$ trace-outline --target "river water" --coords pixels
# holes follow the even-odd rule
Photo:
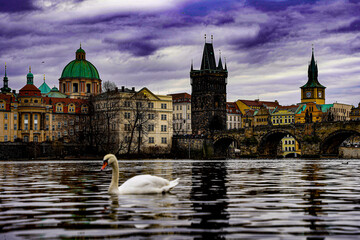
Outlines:
[[[172,194],[153,195],[113,196],[107,194],[107,189],[111,179],[111,171],[100,172],[102,161],[52,161],[0,162],[0,239],[90,239],[99,238],[150,239],[325,239],[360,239],[360,160],[311,160],[230,160],[218,161],[164,160],[120,161],[120,182],[139,174],[151,174],[170,179],[181,178],[179,185],[173,189]]]

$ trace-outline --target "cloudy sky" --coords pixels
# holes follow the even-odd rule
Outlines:
[[[215,37],[213,41],[217,60],[221,51],[222,59],[226,58],[229,73],[228,84],[228,101],[243,99],[277,100],[283,105],[292,104],[300,102],[300,87],[307,82],[307,66],[310,60],[312,44],[315,49],[315,58],[318,63],[320,83],[326,87],[326,103],[340,102],[356,105],[360,100],[360,0],[181,0],[0,0],[0,78],[4,76],[4,63],[8,66],[9,87],[18,90],[26,84],[26,76],[30,64],[35,77],[35,85],[39,87],[42,83],[44,73],[49,87],[57,86],[63,68],[74,58],[80,43],[87,54],[87,59],[96,66],[103,81],[110,80],[120,86],[141,88],[145,86],[157,94],[165,94],[183,92],[191,93],[189,74],[192,59],[196,70],[200,67],[205,33],[209,43],[211,34]]]

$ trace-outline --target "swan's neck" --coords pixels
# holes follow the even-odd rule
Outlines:
[[[109,187],[109,193],[117,193],[119,190],[118,191],[119,174],[119,170],[118,163],[116,160],[112,166],[112,178],[111,183]]]

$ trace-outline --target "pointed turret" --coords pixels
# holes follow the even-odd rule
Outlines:
[[[213,45],[212,43],[205,43],[203,53],[202,61],[201,65],[201,69],[199,70],[216,70],[216,65],[214,52]]]
[[[40,90],[42,94],[46,94],[50,92],[51,90],[50,88],[45,81],[45,73],[44,76],[44,81],[40,87],[39,86],[39,90]]]
[[[320,84],[318,80],[318,69],[317,64],[315,60],[314,53],[314,48],[312,48],[312,55],[311,60],[308,67],[308,79],[307,83],[303,86],[300,88],[315,87],[326,88]]]
[[[3,80],[3,88],[1,88],[1,92],[4,93],[9,93],[11,92],[11,88],[8,87],[8,83],[7,70],[6,72],[7,68],[6,63],[5,64],[5,74]]]
[[[217,69],[220,70],[225,70],[223,68],[221,56],[221,51],[219,55],[219,60]]]

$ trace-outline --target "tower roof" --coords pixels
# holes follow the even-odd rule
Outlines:
[[[8,87],[8,79],[6,69],[6,62],[5,64],[5,72],[3,80],[3,87],[1,88],[1,92],[3,93],[7,93],[11,92],[11,88]]]
[[[217,70],[216,65],[214,52],[213,45],[212,43],[205,43],[204,48],[202,60],[201,66],[201,70],[206,70],[204,69],[213,70]]]
[[[322,88],[326,88],[318,82],[318,69],[317,64],[314,57],[314,50],[312,47],[312,55],[310,63],[308,67],[308,80],[306,84],[301,87],[302,88]]]

